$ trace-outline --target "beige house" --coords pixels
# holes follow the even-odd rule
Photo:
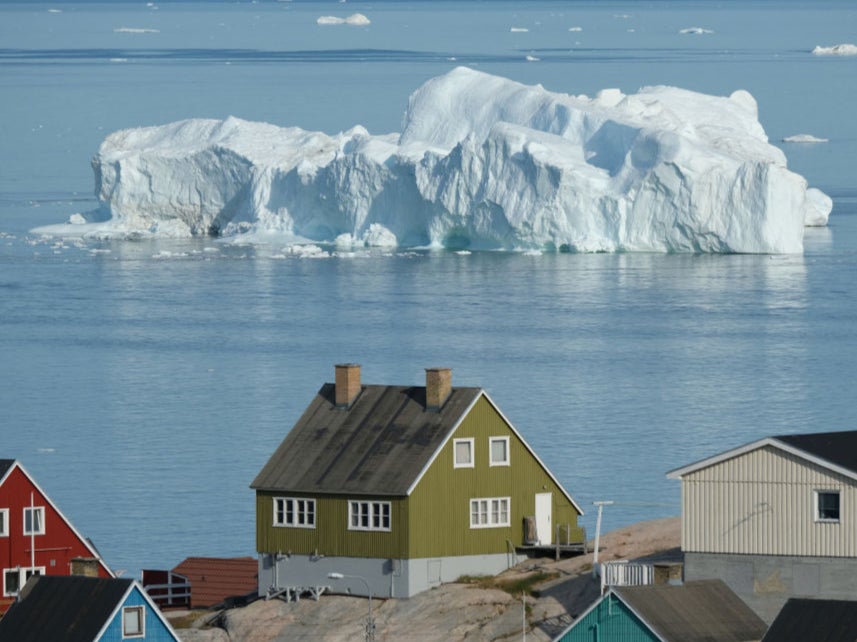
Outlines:
[[[669,472],[667,477],[681,480],[682,512],[682,547],[685,557],[685,580],[720,578],[769,623],[789,597],[812,597],[832,599],[853,599],[857,594],[857,431],[767,437]]]

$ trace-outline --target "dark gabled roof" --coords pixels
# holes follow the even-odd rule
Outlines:
[[[786,603],[774,620],[762,642],[854,642],[857,638],[857,602],[849,601],[791,598]]]
[[[0,480],[2,480],[15,463],[15,459],[0,459]]]
[[[482,392],[479,387],[455,387],[440,410],[426,410],[425,387],[365,385],[348,409],[335,406],[335,385],[326,383],[252,483],[254,489],[302,493],[355,494],[405,496],[423,470]]]
[[[0,642],[43,642],[47,640],[61,640],[65,642],[92,642],[100,632],[125,596],[133,582],[131,579],[95,578],[76,576],[37,576],[30,579],[22,592],[22,598],[12,606],[0,621]]]
[[[783,442],[842,468],[857,473],[857,431],[843,431],[839,432],[814,433],[776,436],[776,440]]]
[[[617,587],[612,590],[653,632],[666,642],[747,642],[761,640],[766,630],[766,623],[757,615],[720,580],[701,580],[678,585],[657,585],[626,587]]]

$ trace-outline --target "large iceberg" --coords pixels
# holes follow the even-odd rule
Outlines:
[[[606,89],[593,98],[555,93],[464,67],[424,83],[410,98],[401,134],[371,135],[362,126],[334,135],[239,120],[193,119],[155,127],[117,131],[106,138],[92,162],[104,223],[87,225],[79,232],[101,235],[224,235],[243,239],[366,245],[524,250],[786,253],[802,252],[804,225],[826,225],[832,200],[789,170],[782,150],[768,143],[753,97],[743,90],[721,98],[670,87],[647,87],[632,95]]]

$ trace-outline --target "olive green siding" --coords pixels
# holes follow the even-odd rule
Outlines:
[[[553,525],[562,525],[564,538],[564,526],[570,524],[572,541],[580,541],[582,533],[577,525],[577,512],[560,489],[487,399],[482,395],[442,449],[411,494],[409,519],[410,543],[408,554],[412,558],[499,553],[509,552],[509,544],[522,545],[524,533],[523,518],[535,514],[535,494],[551,492],[553,496]],[[509,527],[470,528],[470,499],[510,497],[510,523]],[[509,436],[510,466],[489,466],[489,437]],[[474,438],[474,468],[454,468],[453,451],[454,439]]]
[[[379,558],[405,558],[407,549],[408,509],[406,498],[376,496],[359,498],[340,496],[315,496],[316,504],[316,528],[308,528],[273,526],[273,497],[310,497],[306,495],[279,492],[257,491],[256,500],[257,528],[257,551],[261,553],[291,553],[299,555],[313,555]],[[357,531],[348,529],[348,499],[359,499],[369,501],[389,501],[391,505],[391,531]]]

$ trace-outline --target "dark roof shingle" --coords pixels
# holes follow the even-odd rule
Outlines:
[[[613,588],[614,592],[656,633],[668,642],[748,642],[761,640],[767,625],[721,580],[700,580],[678,585],[656,585]]]
[[[841,431],[839,432],[813,433],[775,436],[775,439],[857,474],[857,431]]]
[[[774,620],[762,642],[805,642],[810,640],[814,642],[854,642],[857,638],[857,602],[848,601],[796,598],[790,598]]]
[[[337,493],[404,496],[435,453],[481,393],[481,388],[455,387],[440,410],[426,410],[425,387],[366,385],[348,409],[335,406],[335,384],[327,383],[322,387],[301,417],[251,484],[253,489],[310,493]]]
[[[96,578],[77,576],[43,576],[31,578],[22,593],[22,599],[14,604],[0,620],[0,642],[43,642],[49,640],[61,640],[65,642],[92,642],[115,610],[132,583],[132,579]]]

